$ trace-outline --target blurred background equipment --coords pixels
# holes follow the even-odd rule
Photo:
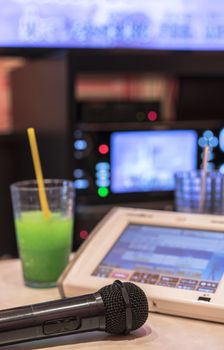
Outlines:
[[[125,1],[104,2],[96,0],[92,3],[67,1],[63,3],[52,0],[46,3],[11,0],[4,0],[0,20],[5,34],[0,39],[0,114],[2,167],[5,171],[1,189],[4,209],[7,213],[1,222],[0,232],[10,231],[0,253],[16,255],[8,188],[8,183],[35,177],[26,150],[28,146],[24,136],[26,128],[32,126],[38,131],[41,157],[46,177],[72,178],[77,189],[76,225],[74,249],[78,247],[101,217],[114,205],[146,206],[150,208],[173,209],[173,186],[171,173],[178,169],[181,154],[173,153],[179,150],[179,144],[175,141],[176,148],[168,139],[173,135],[184,136],[191,131],[188,156],[188,167],[197,168],[201,157],[201,140],[208,129],[219,142],[212,150],[208,166],[212,169],[223,169],[223,112],[222,89],[224,82],[224,39],[222,27],[224,6],[221,0],[216,0],[216,7],[201,0],[188,2],[186,6],[179,0],[172,2],[172,6],[166,1],[151,1],[149,5],[133,1],[131,6]],[[140,158],[132,147],[132,159],[137,158],[142,161],[137,174],[133,174],[128,166],[122,169],[129,175],[119,188],[120,178],[115,170],[118,165],[118,147],[125,151],[128,143],[144,133],[153,137],[153,150],[147,141]],[[153,164],[154,175],[150,174],[148,158]],[[144,175],[139,182],[140,169],[145,169]],[[131,161],[124,155],[126,165]],[[143,146],[139,140],[138,147],[142,150]],[[166,147],[162,149],[160,137]],[[155,176],[159,183],[154,182]]]

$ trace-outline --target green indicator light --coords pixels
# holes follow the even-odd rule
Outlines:
[[[107,187],[100,187],[98,190],[98,194],[100,197],[104,197],[108,196],[109,192],[109,191]]]
[[[143,112],[137,112],[136,114],[136,118],[139,122],[144,121],[145,117],[146,119],[146,114]]]

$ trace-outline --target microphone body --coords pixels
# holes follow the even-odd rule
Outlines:
[[[0,311],[0,345],[12,344],[21,342],[71,334],[97,330],[105,330],[105,323],[104,306],[103,301],[99,293],[95,293],[86,295],[58,300],[5,310]]]
[[[112,334],[127,334],[131,331],[141,327],[147,319],[148,315],[148,303],[147,298],[143,290],[134,284],[129,282],[122,282],[117,280],[113,284],[103,287],[95,293],[76,297],[68,298],[4,310],[0,310],[0,346],[34,340],[38,340],[66,335],[98,330],[105,331]]]

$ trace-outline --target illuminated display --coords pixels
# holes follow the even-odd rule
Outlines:
[[[153,191],[165,191],[174,189],[174,173],[178,171],[191,170],[196,169],[197,165],[197,133],[193,130],[161,130],[157,131],[143,131],[113,132],[111,135],[111,192],[116,193]]]
[[[144,200],[150,195],[161,197],[163,191],[166,196],[170,196],[175,187],[174,174],[181,171],[186,171],[199,169],[202,163],[204,147],[209,144],[210,148],[209,150],[207,171],[218,170],[224,174],[223,166],[224,160],[223,152],[224,148],[224,139],[223,126],[222,122],[214,125],[213,129],[200,128],[188,129],[171,128],[165,124],[161,124],[162,128],[158,128],[158,124],[150,121],[147,122],[153,124],[148,127],[142,126],[135,130],[129,129],[129,124],[125,130],[102,130],[97,132],[93,131],[83,132],[82,134],[74,133],[75,137],[79,135],[79,140],[87,140],[87,149],[79,150],[74,150],[75,168],[73,171],[75,186],[79,191],[80,195],[91,196],[97,202],[103,201],[107,196],[106,202],[133,201],[139,201]],[[99,152],[99,146],[105,146],[107,153],[103,154]],[[147,110],[144,114],[147,119]]]
[[[117,273],[125,275],[131,280],[143,283],[154,284],[177,288],[181,289],[192,290],[214,293],[224,273],[224,235],[219,232],[213,232],[181,228],[171,228],[147,225],[143,225],[129,224],[110,251],[104,258],[93,274],[100,277],[110,277]]]
[[[175,0],[171,1],[163,0],[153,0],[149,1],[141,0],[68,0],[64,1],[54,0],[1,0],[0,21],[1,25],[0,46],[5,47],[65,47],[114,48],[118,47],[129,48],[138,48],[190,50],[194,49],[205,50],[224,50],[224,5],[223,0],[210,1],[206,0]]]

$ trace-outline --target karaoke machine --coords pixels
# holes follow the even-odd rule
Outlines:
[[[107,204],[141,202],[164,198],[172,195],[174,188],[174,174],[179,171],[197,170],[200,166],[203,148],[208,142],[211,149],[209,157],[208,169],[217,169],[224,172],[224,127],[220,121],[200,123],[196,122],[184,123],[177,122],[168,124],[163,123],[141,124],[130,123],[90,124],[81,123],[74,132],[73,144],[74,150],[74,183],[77,190],[78,204]]]

